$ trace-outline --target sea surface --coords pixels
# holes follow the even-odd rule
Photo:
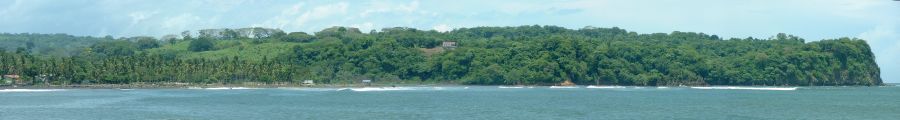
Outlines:
[[[369,88],[224,88],[189,89],[0,89],[0,120],[33,119],[37,120],[70,119],[109,119],[113,120],[134,119],[236,119],[242,120],[271,119],[414,119],[559,119],[855,119],[900,119],[900,86],[865,87],[672,87],[595,86],[561,87],[478,86],[413,86],[409,87]]]

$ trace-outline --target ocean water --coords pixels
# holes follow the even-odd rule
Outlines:
[[[573,88],[555,87],[475,86],[423,86],[419,87],[375,88],[269,88],[265,89],[243,88],[175,89],[0,89],[0,120],[34,119],[39,120],[68,119],[215,119],[410,119],[614,119],[895,119],[900,119],[900,87],[894,86],[870,87],[800,87],[792,88],[726,87],[638,87],[584,86]]]

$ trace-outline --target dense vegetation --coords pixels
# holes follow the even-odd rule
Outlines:
[[[364,33],[354,28],[336,27],[325,29],[312,35],[301,32],[285,33],[278,30],[258,28],[200,30],[197,35],[186,30],[180,36],[170,35],[160,40],[151,37],[113,38],[76,37],[56,34],[0,34],[0,41],[6,49],[0,53],[0,74],[19,74],[29,83],[60,85],[83,84],[188,83],[216,84],[263,83],[297,83],[302,80],[314,80],[318,83],[340,84],[357,82],[361,79],[371,79],[379,82],[487,84],[498,85],[551,85],[570,80],[576,84],[629,85],[878,85],[882,83],[872,52],[865,41],[853,38],[832,39],[809,42],[795,36],[779,34],[767,39],[749,38],[736,38],[724,39],[717,36],[691,32],[640,34],[617,28],[599,28],[587,27],[575,30],[560,27],[536,26],[462,28],[450,32],[424,31],[411,28],[390,28]],[[38,46],[57,46],[61,43],[73,47],[56,47],[68,54],[55,54],[54,50],[32,50]],[[444,41],[457,42],[457,47],[441,47]]]

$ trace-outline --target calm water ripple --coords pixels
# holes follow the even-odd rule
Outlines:
[[[900,87],[801,87],[794,89],[742,88],[643,87],[587,87],[569,88],[486,86],[442,86],[438,87],[358,88],[288,88],[253,89],[79,89],[49,90],[10,89],[0,90],[0,119],[36,119],[40,120],[57,119],[896,119],[900,117]]]

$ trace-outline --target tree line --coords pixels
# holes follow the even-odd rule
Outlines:
[[[314,80],[318,83],[333,84],[354,83],[361,79],[389,82],[421,82],[489,85],[553,85],[568,81],[583,85],[632,85],[655,86],[696,85],[793,85],[810,86],[833,85],[882,85],[880,73],[868,44],[862,40],[854,38],[827,39],[810,42],[796,36],[781,33],[768,38],[722,38],[704,33],[682,32],[640,34],[618,28],[593,28],[570,29],[561,27],[530,25],[532,26],[462,28],[448,32],[427,31],[401,27],[389,28],[364,33],[355,28],[334,27],[310,34],[302,32],[285,33],[278,30],[255,28],[265,33],[251,33],[252,29],[227,29],[207,30],[194,36],[190,31],[182,32],[180,36],[157,39],[151,37],[113,38],[81,37],[93,41],[91,45],[66,51],[73,54],[64,56],[26,51],[0,51],[0,74],[17,74],[34,84],[70,85],[75,84],[120,84],[173,82],[206,84],[270,83],[298,83],[303,80]],[[259,57],[248,54],[235,54],[189,58],[179,57],[190,54],[243,51],[249,47],[263,45],[268,43],[292,45],[286,48],[265,48],[257,54],[263,54],[267,51],[287,51],[268,56]],[[22,39],[39,38],[45,34],[13,34]],[[454,42],[456,46],[442,46],[442,42]],[[1,39],[12,34],[0,34]],[[35,42],[31,44],[46,44],[43,42]],[[58,39],[65,42],[71,39]]]

